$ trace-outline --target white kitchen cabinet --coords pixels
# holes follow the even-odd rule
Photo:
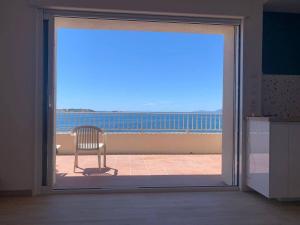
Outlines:
[[[247,125],[247,185],[258,192],[269,198],[277,198],[281,199],[290,198],[300,198],[300,122],[292,121],[279,121],[281,120],[265,117],[249,117]]]

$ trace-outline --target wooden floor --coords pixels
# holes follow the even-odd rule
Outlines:
[[[0,225],[7,225],[104,225],[203,225],[300,225],[300,203],[280,203],[276,201],[267,200],[259,195],[254,193],[230,192],[182,192],[180,193],[114,194],[104,194],[58,195],[35,197],[4,197],[0,198]]]
[[[107,155],[107,168],[102,168],[99,172],[96,155],[83,155],[79,156],[79,168],[73,173],[74,159],[74,155],[57,155],[56,160],[56,177],[55,188],[61,189],[70,188],[111,188],[120,187],[124,188],[147,187],[167,187],[190,186],[222,186],[226,185],[222,180],[221,172],[222,162],[222,158],[221,154],[208,154],[194,155]]]

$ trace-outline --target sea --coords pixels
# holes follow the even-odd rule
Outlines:
[[[163,132],[185,132],[208,133],[218,133],[222,132],[222,112],[216,111],[210,112],[204,111],[206,112],[172,112],[168,113],[156,112],[85,112],[56,112],[56,132],[61,133],[67,133],[72,131],[72,129],[78,126],[84,126],[89,125],[98,127],[107,132],[146,132],[150,133]]]

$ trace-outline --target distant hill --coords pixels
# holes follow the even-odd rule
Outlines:
[[[56,112],[96,112],[94,110],[88,109],[56,109]]]
[[[201,112],[199,113],[204,112],[202,113],[211,112],[220,112],[224,111],[221,109],[217,109],[219,110],[211,110],[213,111],[208,110],[204,110],[194,111],[197,112]]]

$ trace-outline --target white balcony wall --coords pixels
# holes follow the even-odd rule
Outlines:
[[[222,134],[185,133],[110,133],[106,135],[107,154],[192,154],[220,154],[222,150]],[[56,141],[61,147],[58,152],[60,154],[74,154],[75,149],[74,142],[74,137],[69,134],[56,134]]]

